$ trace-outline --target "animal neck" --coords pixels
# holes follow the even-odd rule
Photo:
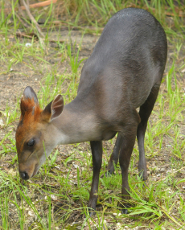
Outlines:
[[[92,109],[82,101],[74,100],[73,101],[65,106],[60,116],[53,120],[51,123],[54,127],[55,131],[55,136],[57,139],[57,144],[69,144],[83,142],[87,141],[96,140],[100,138],[99,135],[97,121],[96,117]]]

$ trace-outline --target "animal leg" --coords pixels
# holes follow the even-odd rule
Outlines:
[[[144,146],[144,140],[147,124],[147,122],[152,111],[158,94],[159,89],[159,85],[153,87],[150,94],[145,102],[140,108],[139,115],[140,115],[141,121],[138,126],[137,133],[137,137],[139,149],[139,163],[138,168],[140,177],[145,181],[147,178],[147,172],[145,155]]]
[[[88,204],[88,208],[89,207],[93,209],[96,210],[96,207],[98,195],[98,191],[99,177],[102,161],[102,142],[100,141],[91,141],[90,144],[92,153],[93,165],[93,176],[91,188],[90,197]],[[92,212],[91,214],[93,214]]]
[[[108,169],[108,173],[113,174],[115,169],[114,167],[117,165],[119,155],[121,146],[121,143],[124,141],[122,140],[123,138],[118,132],[117,140],[116,138],[116,143],[115,143],[113,151],[109,160]]]

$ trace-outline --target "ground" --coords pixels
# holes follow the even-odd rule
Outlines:
[[[104,151],[102,172],[100,181],[99,206],[98,210],[103,214],[88,220],[83,211],[87,205],[92,173],[91,156],[89,144],[85,143],[67,146],[58,146],[52,156],[57,155],[56,159],[52,158],[46,164],[38,175],[22,185],[26,192],[26,196],[36,206],[32,206],[18,188],[19,183],[18,166],[14,137],[20,114],[19,105],[22,92],[27,85],[32,86],[37,93],[42,108],[56,95],[61,92],[67,104],[75,96],[81,69],[85,60],[91,53],[99,35],[85,33],[78,31],[61,30],[53,32],[49,32],[46,50],[41,53],[39,42],[29,39],[17,38],[14,33],[6,38],[0,34],[0,42],[3,52],[3,58],[0,62],[0,84],[1,88],[0,95],[0,167],[2,172],[14,179],[17,201],[24,213],[19,216],[15,202],[10,202],[8,219],[10,229],[22,229],[19,220],[20,216],[24,219],[24,229],[44,229],[38,217],[42,217],[42,223],[47,223],[47,219],[51,214],[51,220],[55,221],[60,224],[51,225],[51,229],[150,229],[154,229],[157,225],[157,220],[162,229],[182,229],[184,218],[184,207],[180,198],[185,201],[184,191],[185,185],[184,140],[185,127],[184,120],[184,77],[185,69],[182,64],[185,58],[184,45],[182,41],[178,55],[175,39],[168,39],[168,59],[163,82],[161,86],[159,97],[149,122],[145,145],[147,159],[148,179],[146,190],[137,183],[142,183],[137,176],[138,150],[136,144],[130,167],[130,182],[134,202],[139,206],[139,198],[134,197],[134,188],[142,193],[146,192],[147,195],[140,194],[143,201],[149,202],[152,195],[151,187],[153,186],[153,193],[158,193],[149,206],[154,212],[148,210],[149,215],[156,217],[154,222],[145,218],[144,212],[136,214],[132,217],[122,216],[115,204],[119,196],[120,185],[105,185],[109,179],[103,177],[110,154],[115,140],[104,143]],[[83,198],[78,197],[80,193],[75,195],[75,190],[79,187],[85,194]],[[65,190],[59,189],[67,179],[70,187]],[[113,176],[113,180],[120,182],[120,172],[118,168],[118,178]],[[86,183],[87,191],[82,190]],[[137,217],[141,218],[136,226]],[[76,62],[75,58],[78,54],[79,49],[79,55]],[[13,199],[9,192],[9,199]],[[73,188],[74,192],[68,191]],[[3,194],[3,187],[0,192]],[[141,201],[140,205],[145,205]]]

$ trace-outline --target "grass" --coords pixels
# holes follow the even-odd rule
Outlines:
[[[185,198],[184,194],[185,184],[185,175],[184,150],[185,146],[184,115],[185,96],[184,83],[185,56],[184,47],[184,18],[179,16],[184,10],[184,6],[179,2],[154,0],[150,1],[122,1],[118,0],[110,1],[101,0],[83,1],[75,1],[60,1],[58,8],[53,6],[33,12],[38,21],[45,17],[45,22],[41,27],[46,34],[46,42],[47,52],[44,51],[36,39],[21,39],[14,36],[17,30],[24,27],[16,17],[16,1],[11,13],[7,15],[5,11],[5,1],[1,1],[3,6],[0,12],[0,53],[1,59],[0,82],[7,81],[6,88],[2,85],[2,103],[0,111],[0,119],[4,120],[0,130],[0,229],[113,229],[184,229],[185,215]],[[101,29],[114,12],[129,6],[136,6],[146,9],[155,15],[164,27],[168,38],[168,60],[165,75],[157,101],[149,122],[145,140],[145,145],[148,167],[150,174],[146,186],[137,175],[138,150],[136,145],[132,156],[129,173],[130,194],[132,204],[128,215],[122,215],[116,204],[120,201],[121,176],[119,166],[112,177],[105,177],[107,163],[115,140],[104,142],[104,151],[99,190],[98,209],[97,214],[94,218],[89,217],[87,210],[92,173],[92,166],[90,149],[88,143],[62,147],[57,147],[40,170],[39,174],[32,179],[24,183],[20,181],[17,169],[17,160],[14,135],[16,125],[20,116],[19,105],[22,89],[30,83],[38,93],[39,101],[42,108],[58,94],[62,94],[66,103],[70,102],[76,95],[81,68],[85,59],[83,53],[83,39],[87,32],[93,34],[100,34]],[[60,18],[60,26],[67,25],[71,35],[74,27],[81,30],[81,42],[77,44],[71,40],[61,44],[59,35],[54,48],[50,46],[50,33],[55,30],[54,22]],[[62,9],[62,18],[59,14],[58,9]],[[12,81],[15,85],[9,91]],[[31,46],[25,46],[28,42]],[[35,31],[32,25],[31,30]]]

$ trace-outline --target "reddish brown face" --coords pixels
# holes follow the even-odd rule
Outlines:
[[[41,164],[41,160],[43,163],[44,153],[44,137],[43,139],[44,126],[46,115],[45,116],[39,106],[37,97],[35,93],[31,87],[27,87],[24,91],[20,106],[21,110],[21,115],[19,123],[16,132],[16,146],[18,155],[19,169],[20,175],[22,179],[28,179],[36,174]]]
[[[21,115],[19,123],[16,132],[16,146],[18,155],[19,167],[20,176],[24,179],[28,179],[36,173],[38,165],[39,165],[39,154],[35,155],[34,153],[39,149],[43,150],[42,143],[43,140],[41,131],[39,131],[39,126],[41,126],[40,119],[41,112],[42,112],[37,103],[35,103],[34,98],[30,99],[31,98],[25,98],[23,97],[21,101]]]
[[[54,101],[49,103],[44,110],[41,110],[39,106],[37,97],[35,93],[32,88],[27,86],[24,91],[20,106],[21,110],[21,115],[19,123],[17,128],[15,138],[16,136],[16,146],[18,155],[19,169],[20,174],[21,178],[26,180],[35,175],[45,160],[55,146],[54,142],[50,136],[51,129],[49,125],[51,120],[60,114],[63,108],[63,100],[61,95],[57,96]]]

